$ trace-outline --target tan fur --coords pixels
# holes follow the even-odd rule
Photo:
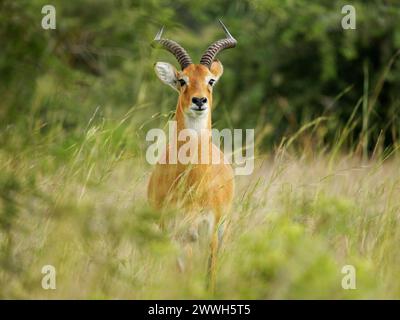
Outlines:
[[[151,204],[158,209],[177,207],[195,216],[203,211],[212,211],[214,218],[213,232],[210,243],[210,264],[211,288],[215,285],[216,259],[218,244],[218,225],[222,218],[228,214],[230,210],[234,192],[234,175],[231,165],[224,164],[222,152],[211,142],[211,136],[207,135],[202,141],[209,144],[209,163],[203,164],[192,164],[186,165],[169,163],[168,150],[171,146],[166,147],[166,164],[157,164],[150,178],[148,189],[148,197]],[[207,77],[219,78],[223,71],[220,61],[214,61],[210,71],[206,66],[193,64],[181,71],[176,71],[178,77],[183,75],[189,78],[189,85],[179,88],[179,96],[176,111],[177,131],[175,137],[185,128],[184,115],[191,102],[192,97],[207,97],[210,108],[207,121],[207,128],[211,130],[212,96],[212,88],[206,82]],[[211,164],[211,152],[217,152],[221,160],[219,164]],[[184,142],[177,142],[178,150]],[[202,146],[199,138],[198,149]]]

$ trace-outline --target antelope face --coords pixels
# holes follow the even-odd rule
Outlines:
[[[226,49],[235,47],[237,42],[232,36],[220,19],[219,21],[225,33],[226,37],[211,44],[204,53],[201,58],[199,64],[194,64],[185,49],[175,41],[161,38],[164,28],[158,32],[152,44],[160,46],[173,54],[180,64],[182,71],[178,71],[175,67],[168,63],[164,62],[156,62],[155,67],[156,73],[161,80],[179,92],[178,111],[183,113],[186,128],[198,130],[210,126],[210,115],[212,103],[212,91],[213,87],[223,73],[223,65],[216,59],[216,55],[221,51]]]
[[[213,87],[223,73],[223,67],[220,61],[214,60],[209,68],[201,64],[191,64],[181,71],[178,71],[175,67],[168,63],[164,62],[159,62],[155,64],[155,70],[158,77],[164,82],[179,92],[179,103],[185,116],[187,127],[195,129],[195,124],[192,125],[191,121],[206,119],[210,111],[212,104],[212,95]]]

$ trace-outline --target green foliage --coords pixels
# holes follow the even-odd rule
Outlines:
[[[382,145],[388,146],[398,140],[400,79],[396,53],[400,48],[399,11],[397,5],[378,1],[353,1],[357,15],[357,30],[342,30],[341,23],[343,1],[280,1],[276,0],[222,1],[111,1],[53,2],[57,10],[57,30],[41,30],[41,9],[44,1],[2,1],[0,36],[5,47],[0,54],[0,93],[2,97],[0,120],[3,125],[18,122],[41,121],[47,125],[61,124],[65,130],[77,127],[83,117],[87,120],[98,105],[105,114],[127,111],[134,105],[143,106],[143,120],[156,112],[167,113],[173,111],[176,97],[156,82],[151,66],[160,57],[176,63],[168,53],[150,50],[150,43],[159,26],[166,25],[166,36],[181,42],[192,54],[196,60],[209,43],[222,35],[215,21],[217,17],[222,17],[238,41],[238,48],[220,55],[225,67],[225,73],[216,93],[218,106],[214,117],[218,126],[269,128],[263,143],[266,148],[278,142],[283,135],[290,135],[310,120],[325,114],[331,119],[320,128],[318,140],[334,144],[337,129],[343,127],[360,98],[369,99],[367,110],[358,110],[356,119],[368,116],[368,127],[363,128],[358,121],[346,144],[347,149],[356,146],[351,142],[368,134],[367,147],[372,148],[379,138]],[[370,84],[368,92],[364,92],[364,79]]]
[[[399,160],[395,153],[399,139],[400,66],[397,53],[400,48],[399,7],[389,1],[353,1],[357,14],[357,30],[343,30],[340,24],[343,1],[284,1],[280,0],[212,1],[167,0],[135,1],[52,1],[57,10],[57,30],[43,30],[41,8],[48,2],[40,0],[5,1],[0,5],[0,298],[319,298],[398,298],[400,294],[398,275],[400,230],[399,225]],[[191,271],[182,274],[177,271],[176,259],[182,252],[171,236],[178,230],[161,230],[158,226],[161,214],[146,205],[146,185],[150,168],[144,161],[145,133],[148,128],[163,127],[174,111],[176,95],[160,84],[152,70],[155,61],[164,60],[176,64],[174,58],[164,51],[151,49],[150,42],[162,24],[166,26],[165,36],[183,43],[196,61],[210,43],[223,35],[216,22],[220,16],[238,41],[238,47],[219,56],[224,65],[224,74],[215,91],[216,108],[212,118],[216,127],[256,128],[257,146],[274,151],[275,159],[263,156],[254,175],[239,179],[229,231],[221,252],[216,295],[212,296],[205,288],[205,263],[202,254],[194,254]],[[41,267],[52,263],[57,269],[57,291],[46,291],[41,288]],[[355,265],[357,272],[357,290],[342,290],[340,269],[347,264]],[[172,223],[180,215],[170,212]],[[362,153],[371,160],[358,161]]]

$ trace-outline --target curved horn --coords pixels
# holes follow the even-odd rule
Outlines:
[[[202,56],[200,62],[200,64],[207,66],[210,70],[211,66],[211,65],[215,58],[218,53],[224,49],[233,48],[236,46],[237,42],[229,32],[225,25],[224,25],[220,19],[219,18],[219,22],[224,30],[226,37],[225,39],[221,39],[211,44]]]
[[[162,27],[154,39],[152,45],[153,47],[157,44],[161,45],[162,47],[170,52],[175,56],[179,63],[182,69],[182,70],[192,63],[192,61],[189,55],[183,47],[181,46],[176,42],[172,40],[166,39],[162,39],[161,37],[164,30],[164,27]]]

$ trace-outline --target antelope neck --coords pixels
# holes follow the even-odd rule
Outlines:
[[[177,123],[177,138],[180,132],[185,129],[191,129],[196,131],[198,136],[197,142],[200,146],[201,140],[201,135],[208,134],[208,143],[211,144],[211,103],[208,107],[207,114],[198,116],[195,116],[185,113],[182,106],[180,101],[178,100],[176,111],[176,116],[175,116]],[[180,142],[178,138],[178,145],[185,144],[185,141],[181,141]],[[208,129],[202,131],[201,129]]]

